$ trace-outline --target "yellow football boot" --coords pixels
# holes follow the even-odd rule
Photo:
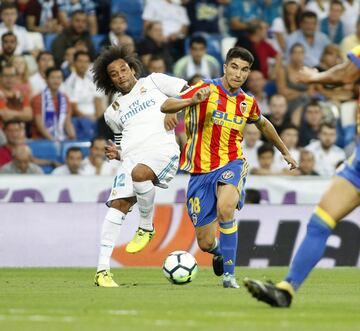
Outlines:
[[[155,234],[155,230],[151,231],[144,231],[143,229],[139,228],[138,228],[132,240],[127,244],[126,248],[126,252],[131,253],[135,253],[139,252],[145,248],[151,240]]]
[[[95,285],[101,287],[109,287],[107,288],[115,287],[119,287],[119,286],[112,278],[113,274],[106,270],[104,270],[96,273],[94,281]]]

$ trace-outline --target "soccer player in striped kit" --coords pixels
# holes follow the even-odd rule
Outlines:
[[[288,273],[284,280],[277,284],[246,278],[244,282],[250,293],[259,300],[276,307],[288,307],[290,306],[295,293],[300,287],[311,271],[320,260],[325,252],[326,244],[328,238],[339,221],[360,205],[360,135],[356,149],[352,156],[345,162],[333,178],[330,186],[321,199],[309,221],[306,235],[296,253],[291,265]],[[313,69],[305,68],[299,73],[299,80],[305,83],[348,83],[353,82],[360,78],[360,44],[349,52],[347,61],[341,64],[335,66],[324,72],[320,73]],[[360,134],[360,110],[358,110],[358,134]]]
[[[234,47],[228,51],[224,67],[224,74],[222,78],[201,81],[196,85],[180,94],[177,98],[168,98],[160,109],[166,113],[173,113],[185,108],[185,121],[188,140],[180,159],[180,168],[191,174],[187,195],[187,207],[189,215],[195,228],[198,244],[201,249],[214,255],[213,266],[215,274],[219,276],[224,274],[223,283],[224,288],[239,288],[234,275],[235,270],[237,243],[237,223],[234,219],[235,208],[242,209],[244,202],[244,188],[248,167],[247,163],[241,149],[242,133],[246,123],[254,123],[264,136],[278,148],[292,169],[296,167],[296,162],[291,156],[270,122],[262,116],[255,99],[244,92],[241,88],[248,76],[254,59],[251,53],[243,48]],[[217,223],[220,228],[220,244],[216,238]]]

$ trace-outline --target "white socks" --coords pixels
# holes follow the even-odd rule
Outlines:
[[[133,182],[134,192],[135,190],[139,210],[140,212],[140,222],[139,227],[145,230],[152,231],[153,229],[153,216],[154,208],[155,188],[152,182],[150,181],[138,182]]]
[[[100,251],[98,263],[97,272],[104,270],[110,270],[110,260],[116,241],[119,236],[122,223],[125,217],[125,214],[118,210],[114,208],[109,208],[105,217],[102,229],[101,239],[100,246]]]

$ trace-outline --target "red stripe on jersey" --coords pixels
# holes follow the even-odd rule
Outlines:
[[[195,153],[194,162],[193,164],[194,168],[194,172],[201,172],[202,169],[201,164],[201,155],[202,137],[204,125],[206,117],[206,112],[208,104],[208,98],[206,102],[201,102],[198,116],[197,141],[194,153]]]
[[[219,151],[221,134],[222,126],[213,123],[212,133],[210,147],[211,151],[209,152],[211,153],[210,160],[210,171],[219,167],[220,161]],[[217,109],[223,112],[226,112],[227,96],[225,92],[218,86],[217,87],[219,95],[218,103],[218,107]]]

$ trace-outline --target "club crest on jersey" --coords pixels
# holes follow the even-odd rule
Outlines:
[[[112,104],[112,107],[114,111],[120,110],[119,109],[120,105],[118,101],[115,100]]]
[[[234,172],[230,170],[226,170],[226,171],[222,173],[221,178],[225,180],[226,180],[230,179],[234,177]]]
[[[243,101],[243,102],[240,103],[240,110],[243,115],[246,111],[247,109],[247,103]]]
[[[145,94],[147,90],[146,89],[146,88],[142,86],[140,89],[140,93],[141,95]]]
[[[191,216],[191,218],[194,226],[195,225],[196,225],[198,220],[196,212],[195,214],[194,212]]]

